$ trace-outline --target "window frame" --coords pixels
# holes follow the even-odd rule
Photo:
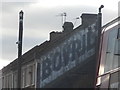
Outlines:
[[[116,57],[115,53],[117,40],[119,39],[117,39],[118,35],[117,37],[118,33],[118,26],[115,26],[106,31],[107,34],[108,32],[108,37],[107,35],[108,39],[106,43],[108,44],[106,44],[107,48],[106,46],[106,51],[104,65],[104,73],[108,72],[113,69],[115,69],[113,64],[114,60]],[[112,43],[112,44],[111,45],[111,43]],[[117,57],[117,59],[118,59],[118,58]],[[117,68],[117,67],[116,66],[116,68]]]
[[[22,74],[21,72],[22,78],[22,88],[25,88],[35,85],[35,63],[33,62],[34,63],[30,63],[28,64],[23,66],[21,70],[22,70]],[[30,72],[32,72],[32,75],[30,75]],[[23,72],[24,72],[24,76],[23,77]],[[23,71],[24,69],[25,71]],[[23,83],[24,81],[24,85]],[[26,69],[27,70],[25,70],[25,69]],[[24,79],[24,80],[23,81],[23,79]]]

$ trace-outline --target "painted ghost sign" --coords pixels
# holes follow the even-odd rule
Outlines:
[[[74,33],[72,36],[67,39],[62,43],[58,45],[58,46],[54,48],[49,52],[44,55],[39,59],[41,60],[40,67],[40,87],[44,87],[47,84],[64,74],[66,72],[75,67],[86,60],[90,57],[94,55],[95,53],[95,42],[96,42],[95,40],[97,36],[97,31],[95,27],[96,27],[96,23],[93,24],[82,30],[78,30],[78,32]]]

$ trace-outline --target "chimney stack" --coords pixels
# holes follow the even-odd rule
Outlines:
[[[83,13],[81,16],[82,21],[82,25],[86,27],[87,26],[92,24],[96,21],[94,20],[97,20],[97,14],[91,14]]]
[[[63,27],[63,32],[68,32],[72,31],[74,26],[72,22],[65,22],[62,27]]]
[[[58,37],[62,35],[62,32],[58,32],[52,31],[50,34],[50,40],[54,40]]]

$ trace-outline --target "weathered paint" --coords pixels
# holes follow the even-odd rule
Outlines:
[[[97,30],[95,29],[96,25],[96,23],[93,24],[87,28],[83,29],[84,30],[79,30],[77,33],[73,34],[70,38],[66,39],[63,43],[56,47],[46,54],[40,58],[41,63],[40,64],[40,87],[44,87],[47,84],[54,80],[58,77],[60,76],[74,67],[78,65],[82,62],[86,60],[90,57],[95,54],[95,42],[97,34]]]

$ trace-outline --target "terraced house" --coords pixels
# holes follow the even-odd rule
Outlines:
[[[120,31],[118,23],[119,17],[110,22],[101,28],[100,26],[101,22],[100,21],[99,14],[93,14],[83,13],[81,16],[82,20],[82,24],[77,27],[74,28],[72,22],[65,22],[63,26],[63,31],[61,32],[56,32],[54,31],[50,33],[50,40],[43,43],[34,47],[30,50],[22,55],[20,59],[21,59],[21,88],[119,88],[120,82],[118,81],[120,69],[120,62],[119,64],[120,56]],[[17,67],[17,63],[18,59],[16,59],[8,65],[2,69],[2,74],[0,80],[2,80],[2,88],[17,88],[17,72],[18,74]]]

